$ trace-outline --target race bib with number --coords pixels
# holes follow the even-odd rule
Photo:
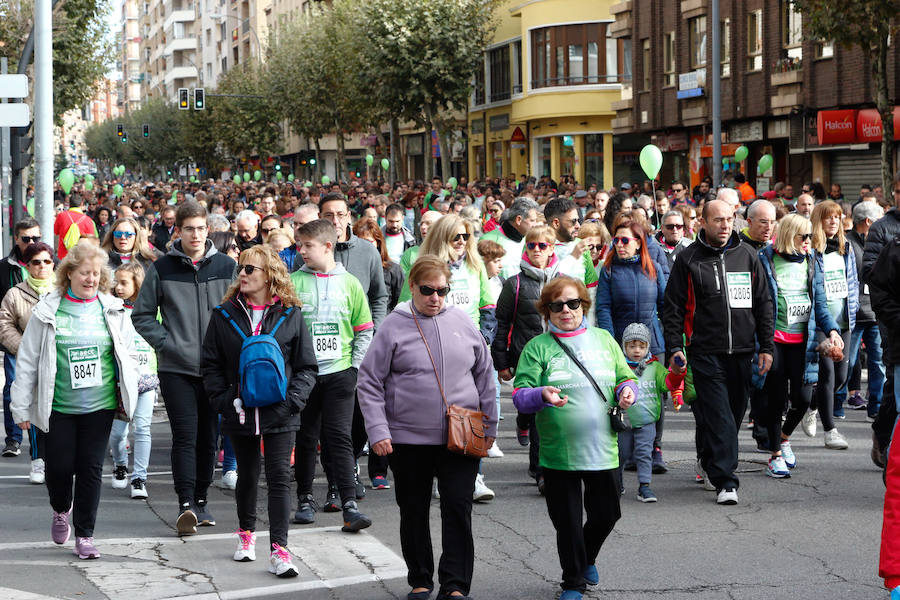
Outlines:
[[[825,271],[825,285],[826,297],[829,302],[836,300],[848,298],[848,285],[844,270],[840,270]]]
[[[808,323],[811,311],[811,302],[808,294],[799,294],[785,297],[787,322],[789,326],[800,323]]]
[[[100,365],[100,352],[98,346],[86,346],[82,347],[68,348],[68,354],[72,389],[80,389],[100,386],[102,383],[102,373]]]
[[[728,291],[730,308],[752,308],[752,281],[750,272],[729,272],[725,274]]]
[[[469,284],[469,280],[463,276],[451,280],[451,290],[447,297],[447,304],[456,306],[466,311],[473,301],[473,296]]]
[[[338,323],[332,322],[317,322],[312,324],[312,329],[314,348],[317,360],[335,360],[341,358],[341,354],[340,332]]]

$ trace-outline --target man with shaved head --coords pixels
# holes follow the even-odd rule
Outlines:
[[[756,367],[761,377],[767,373],[772,363],[774,328],[773,307],[765,273],[755,251],[742,241],[734,230],[734,208],[729,202],[718,199],[705,203],[700,222],[702,227],[695,243],[683,250],[674,264],[666,289],[662,316],[668,363],[673,372],[683,372],[686,366],[691,369],[697,397],[692,407],[697,425],[699,460],[706,477],[717,491],[717,503],[721,505],[737,505],[738,432],[746,409],[751,376],[751,361],[758,344],[759,353]]]

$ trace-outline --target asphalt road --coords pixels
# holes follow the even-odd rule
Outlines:
[[[863,411],[854,411],[837,426],[852,443],[848,451],[825,450],[821,430],[813,440],[798,430],[793,443],[799,464],[789,480],[773,480],[763,475],[764,455],[756,453],[749,431],[742,431],[740,504],[723,508],[694,481],[693,421],[690,413],[668,414],[663,448],[671,470],[652,479],[659,503],[643,504],[635,500],[636,474],[626,473],[626,494],[622,499],[623,516],[601,552],[598,563],[602,583],[588,592],[586,598],[742,599],[850,600],[888,597],[877,574],[883,495],[882,475],[869,459],[871,432]],[[259,559],[254,563],[232,562],[237,524],[233,492],[214,488],[209,502],[219,524],[183,540],[174,535],[176,505],[168,463],[170,436],[164,413],[156,412],[148,501],[131,500],[127,490],[113,490],[106,476],[95,534],[103,559],[81,562],[72,553],[72,541],[60,548],[49,540],[50,511],[45,488],[27,483],[28,455],[0,462],[0,598],[27,600],[42,598],[156,600],[165,598],[216,599],[264,598],[343,599],[403,599],[408,591],[399,545],[398,518],[393,491],[370,491],[359,506],[374,519],[373,527],[356,536],[339,532],[340,515],[321,513],[315,526],[292,526],[289,543],[301,573],[295,580],[280,580],[266,572],[265,491],[259,490]],[[516,444],[512,418],[501,422],[499,444],[507,456],[485,462],[486,483],[498,494],[493,503],[477,505],[472,513],[476,538],[476,568],[471,596],[480,600],[556,598],[560,573],[553,532],[544,501],[527,477],[527,449]],[[432,537],[437,547],[440,538],[438,501],[433,501]],[[325,497],[324,480],[316,482],[317,497]],[[511,402],[504,396],[504,413],[513,415]]]

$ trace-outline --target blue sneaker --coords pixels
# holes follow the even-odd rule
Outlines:
[[[592,564],[586,568],[584,572],[583,577],[588,585],[594,586],[599,584],[599,574],[596,566]]]
[[[559,597],[559,600],[583,600],[583,593],[576,590],[569,589],[564,591]]]
[[[900,600],[900,586],[897,586],[892,590],[891,595],[891,600]]]
[[[637,497],[638,500],[644,503],[653,503],[657,502],[657,498],[650,488],[648,484],[643,484],[639,486]]]
[[[780,445],[781,455],[786,465],[790,469],[795,468],[796,464],[796,457],[792,450],[791,445],[789,440],[783,440]]]
[[[776,478],[790,478],[790,472],[782,456],[773,456],[768,461],[766,469],[766,474],[771,477]]]

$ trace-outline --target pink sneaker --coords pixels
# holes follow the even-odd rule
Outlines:
[[[76,537],[74,550],[74,554],[78,556],[81,559],[96,559],[100,558],[100,554],[94,545],[94,541],[93,537]]]
[[[71,512],[71,508],[66,512],[53,512],[53,517],[51,527],[51,535],[53,542],[60,545],[65,543],[69,538],[71,531],[69,520]]]

